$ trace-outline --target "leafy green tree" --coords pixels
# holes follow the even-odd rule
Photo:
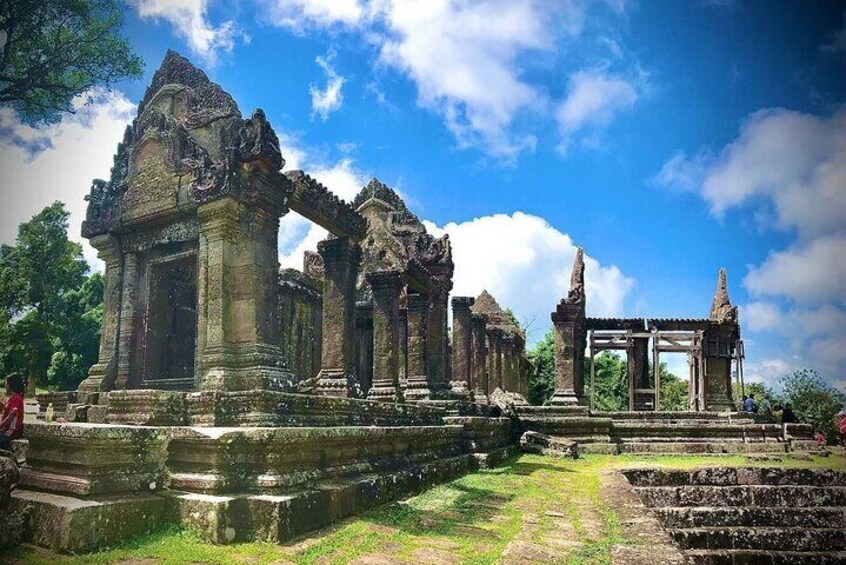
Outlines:
[[[126,78],[140,78],[143,67],[142,60],[132,52],[129,42],[118,34],[123,22],[123,14],[118,0],[0,0],[0,104],[14,108],[27,123],[60,121],[61,112],[72,112],[72,99],[96,86],[108,86],[114,82]]]
[[[812,369],[801,369],[785,377],[781,382],[784,401],[790,403],[798,419],[802,422],[812,424],[816,430],[822,431],[825,436],[831,441],[838,441],[839,433],[836,425],[835,416],[846,404],[846,394],[826,384],[818,374]]]
[[[687,410],[689,407],[689,383],[668,370],[666,363],[661,362],[659,365],[660,371],[660,394],[659,407],[661,411],[676,411]]]
[[[626,360],[619,355],[608,351],[604,351],[596,355],[592,361],[589,357],[585,358],[584,374],[585,394],[588,400],[591,398],[591,362],[595,367],[595,386],[594,409],[605,411],[623,411],[629,409],[628,377]]]
[[[529,402],[534,405],[542,405],[550,399],[554,391],[554,334],[551,328],[527,355],[533,366],[529,379]]]
[[[103,283],[101,275],[86,276],[88,267],[82,256],[81,247],[67,238],[68,213],[59,201],[20,225],[15,245],[0,247],[0,365],[4,372],[18,371],[28,376],[31,391],[36,384],[45,385],[49,382],[71,389],[80,381],[88,367],[96,360],[99,338]]]

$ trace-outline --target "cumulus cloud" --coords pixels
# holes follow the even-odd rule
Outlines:
[[[327,83],[324,90],[312,84],[310,88],[312,112],[312,116],[318,115],[325,121],[330,113],[339,109],[343,102],[343,96],[342,89],[346,79],[338,74],[335,70],[332,64],[335,53],[331,52],[325,56],[320,56],[315,59],[316,63],[322,68],[326,75]]]
[[[569,235],[556,229],[542,218],[521,212],[515,212],[511,215],[501,214],[486,216],[460,223],[452,222],[442,226],[424,222],[430,232],[438,235],[449,233],[456,265],[453,294],[475,296],[485,289],[492,293],[503,306],[511,307],[522,321],[532,325],[532,329],[541,331],[550,326],[550,314],[560,299],[567,294],[576,247]],[[603,265],[593,257],[585,256],[587,303],[588,314],[595,316],[623,315],[625,301],[635,281],[627,277],[615,265]],[[542,336],[536,331],[532,337],[536,339]]]
[[[141,17],[167,21],[173,26],[178,35],[182,37],[193,51],[199,55],[209,64],[216,63],[218,51],[230,52],[234,47],[236,40],[240,37],[245,37],[232,20],[226,21],[216,26],[209,21],[208,14],[209,0],[129,0]]]
[[[587,128],[596,128],[607,125],[617,114],[634,105],[638,98],[638,93],[633,83],[618,75],[610,74],[601,69],[575,71],[569,78],[569,87],[567,95],[559,104],[556,111],[556,118],[564,137],[560,149],[565,152],[571,142],[574,134]]]
[[[287,27],[297,31],[304,25],[314,25],[320,27],[330,27],[337,24],[352,26],[359,24],[365,16],[364,6],[357,0],[265,0],[264,4],[269,8],[269,20],[276,25]]]
[[[56,200],[64,202],[71,214],[69,236],[82,243],[86,257],[96,268],[95,253],[80,236],[81,223],[85,216],[86,204],[84,197],[89,191],[93,178],[109,178],[113,154],[123,136],[124,130],[135,114],[136,106],[120,92],[96,90],[89,94],[78,98],[73,102],[77,114],[67,115],[61,123],[35,130],[25,125],[8,109],[0,110],[0,172],[3,202],[8,203],[0,211],[0,243],[10,243],[14,241],[18,224],[26,220]],[[93,99],[89,105],[84,104],[89,96]]]
[[[742,318],[750,330],[780,333],[799,359],[833,377],[841,371],[846,357],[846,199],[846,108],[827,116],[818,116],[782,109],[764,109],[750,115],[744,122],[736,139],[717,152],[702,150],[691,157],[679,152],[667,161],[655,178],[658,184],[698,193],[708,204],[713,215],[722,216],[733,210],[751,210],[756,218],[770,218],[770,227],[795,234],[795,241],[785,248],[772,250],[760,264],[750,266],[742,284],[754,298],[766,297],[767,301],[754,301],[745,308]]]

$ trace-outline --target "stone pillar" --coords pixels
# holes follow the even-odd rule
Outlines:
[[[736,323],[726,323],[712,322],[705,332],[704,341],[704,354],[705,360],[704,383],[705,409],[713,411],[734,411],[734,406],[731,382],[731,368],[735,345],[739,330]]]
[[[366,278],[372,290],[373,300],[373,382],[368,394],[369,399],[391,402],[402,402],[399,384],[399,306],[400,294],[404,285],[400,272],[390,271],[369,273]]]
[[[427,330],[426,335],[427,374],[430,392],[433,398],[441,396],[448,386],[446,378],[446,361],[448,298],[448,293],[444,290],[439,290],[429,294],[429,300],[426,325]]]
[[[487,330],[489,346],[489,355],[490,359],[489,366],[489,394],[497,388],[503,389],[503,356],[502,341],[503,333],[501,329],[495,328],[491,328]]]
[[[140,375],[136,373],[134,383],[131,376],[133,372],[133,360],[136,342],[138,338],[136,334],[137,322],[140,279],[138,256],[134,253],[127,253],[122,257],[123,269],[119,329],[116,370],[114,389],[127,389],[140,384]]]
[[[633,345],[631,349],[628,353],[628,377],[629,385],[632,389],[630,398],[634,398],[634,405],[628,409],[637,411],[656,410],[655,402],[655,394],[639,394],[634,392],[635,389],[643,389],[654,388],[653,375],[650,374],[648,363],[649,353],[649,338],[633,338]]]
[[[118,240],[110,235],[100,235],[91,238],[90,243],[98,251],[98,258],[105,262],[104,279],[104,292],[101,334],[99,347],[98,362],[90,368],[88,377],[79,386],[79,393],[89,394],[111,390],[115,384],[117,364],[118,344],[122,290],[123,264]]]
[[[357,384],[355,376],[354,334],[355,312],[355,289],[360,253],[359,245],[349,238],[336,238],[320,241],[317,247],[324,263],[322,364],[318,379],[317,389],[319,393],[330,396],[357,396]]]
[[[426,337],[427,321],[427,313],[429,305],[429,299],[426,295],[416,294],[407,294],[407,378],[405,394],[405,399],[411,401],[423,400],[431,398],[431,391],[427,371],[427,357],[426,353],[427,343]]]
[[[473,388],[472,384],[473,376],[471,372],[471,343],[472,339],[471,332],[471,312],[470,308],[474,302],[474,297],[452,297],[453,318],[452,345],[452,380],[450,384],[452,391],[462,396],[467,397]]]
[[[487,403],[486,341],[485,331],[486,323],[484,317],[476,314],[472,314],[470,319],[471,335],[471,386],[473,391],[475,402]]]
[[[408,349],[408,319],[407,314],[408,312],[406,307],[401,307],[399,310],[398,335],[399,333],[398,342],[398,361],[399,367],[398,371],[400,384],[400,390],[404,391],[406,384],[408,372],[408,365],[407,361]]]
[[[198,209],[199,228],[198,313],[197,347],[198,355],[197,372],[200,388],[204,390],[235,391],[258,390],[287,390],[293,387],[294,378],[286,366],[281,349],[277,344],[279,335],[278,302],[278,257],[277,242],[280,216],[284,209],[281,202],[244,203],[231,196],[224,196],[200,205]]]
[[[549,404],[558,405],[584,404],[584,379],[583,375],[584,361],[584,353],[586,342],[584,303],[578,304],[567,304],[562,302],[558,306],[556,312],[551,315],[554,326],[555,364],[555,390]]]

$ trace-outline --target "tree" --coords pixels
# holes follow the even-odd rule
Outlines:
[[[662,411],[680,411],[689,409],[689,383],[668,370],[666,363],[662,362],[659,364],[660,376],[660,401],[659,409]]]
[[[20,226],[15,245],[0,248],[0,366],[6,373],[17,370],[28,377],[31,391],[36,384],[47,385],[49,380],[66,388],[74,388],[92,363],[96,361],[99,338],[103,283],[101,275],[86,276],[88,267],[82,256],[81,247],[67,238],[68,214],[61,202],[56,202]]]
[[[589,401],[591,397],[591,364],[595,365],[595,382],[594,409],[605,411],[623,411],[629,409],[628,379],[627,363],[625,359],[621,358],[618,354],[607,351],[603,351],[592,359],[585,357],[584,372],[585,394]]]
[[[781,382],[784,401],[790,403],[799,421],[812,424],[815,430],[821,431],[831,441],[837,441],[839,434],[835,419],[836,414],[846,405],[846,395],[826,384],[818,374],[812,369],[801,369],[785,377]]]
[[[16,110],[25,122],[32,124],[39,122],[54,123],[60,120],[62,112],[73,112],[72,102],[74,98],[96,86],[108,86],[121,79],[141,77],[143,67],[142,60],[132,52],[129,42],[118,34],[124,19],[118,0],[0,0],[0,41],[6,40],[0,47],[0,103]]]
[[[543,405],[554,394],[554,334],[551,328],[527,355],[533,367],[532,372],[529,377],[529,402],[534,405]]]

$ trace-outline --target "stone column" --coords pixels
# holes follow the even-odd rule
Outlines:
[[[448,293],[442,289],[429,294],[429,300],[426,325],[427,330],[426,335],[427,374],[430,392],[433,398],[438,397],[447,389],[446,372],[447,316],[447,309]]]
[[[633,389],[638,389],[653,388],[653,377],[650,373],[648,364],[649,352],[649,338],[633,338],[633,346],[629,352],[628,367],[628,377],[629,385],[632,389],[632,393],[631,397],[634,398],[634,405],[629,409],[638,411],[649,410],[657,410],[655,403],[655,395],[641,394],[635,393]]]
[[[555,391],[549,404],[558,405],[584,404],[584,386],[583,381],[584,353],[586,342],[584,304],[566,304],[562,302],[551,316],[554,325],[555,365]]]
[[[487,356],[485,330],[486,323],[484,317],[476,314],[472,314],[470,319],[471,335],[471,386],[473,391],[475,402],[487,403],[487,387],[486,356]]]
[[[323,395],[352,397],[358,396],[354,365],[355,361],[354,350],[355,289],[360,253],[360,246],[349,238],[334,238],[319,242],[318,251],[323,259],[324,265],[322,365],[318,378],[317,391]]]
[[[398,359],[399,355],[399,306],[400,294],[404,285],[400,272],[393,271],[368,273],[366,278],[372,290],[373,300],[373,382],[368,394],[369,399],[391,402],[401,402]]]
[[[79,393],[90,394],[111,390],[115,384],[117,364],[119,328],[120,319],[123,267],[119,241],[111,235],[100,235],[91,238],[90,243],[98,251],[98,258],[105,262],[104,279],[104,292],[101,334],[99,347],[98,362],[90,368],[88,377],[79,386]]]
[[[473,387],[473,376],[471,372],[471,343],[472,339],[471,332],[471,312],[470,308],[474,302],[474,297],[453,297],[451,302],[453,311],[452,352],[452,379],[450,386],[454,392],[464,397],[468,396]]]
[[[280,203],[263,202],[259,205],[239,201],[230,195],[200,204],[198,211],[200,228],[198,286],[197,374],[201,390],[236,391],[259,390],[287,390],[293,387],[294,379],[284,360],[284,356],[279,346],[278,293],[278,256],[277,243],[280,215],[284,209]]]
[[[138,256],[134,253],[127,253],[122,257],[123,269],[119,329],[116,370],[114,388],[119,390],[131,388],[140,384],[140,376],[133,366],[133,361],[135,346],[138,336],[136,335],[140,279]],[[134,371],[136,379],[131,379]]]
[[[726,323],[712,322],[705,332],[704,341],[704,360],[705,364],[704,379],[705,410],[728,412],[734,410],[734,406],[731,382],[731,368],[735,345],[739,329],[736,323]]]
[[[404,391],[406,384],[408,373],[408,365],[407,361],[408,349],[408,319],[407,314],[408,312],[406,307],[400,307],[399,311],[398,334],[399,334],[398,359],[399,368],[398,370],[400,385],[400,390]]]
[[[503,389],[512,393],[517,393],[516,378],[516,373],[514,364],[515,358],[515,344],[514,337],[506,333],[503,337],[502,343],[503,353]]]
[[[427,345],[426,335],[427,323],[427,313],[429,305],[429,299],[426,295],[410,294],[407,297],[407,337],[408,343],[407,357],[408,371],[405,395],[405,399],[411,401],[423,400],[431,398],[431,390],[429,385],[426,349]]]
[[[497,388],[503,389],[503,354],[502,341],[503,333],[501,329],[495,328],[491,328],[487,330],[489,346],[489,355],[490,359],[489,372],[489,394]]]

